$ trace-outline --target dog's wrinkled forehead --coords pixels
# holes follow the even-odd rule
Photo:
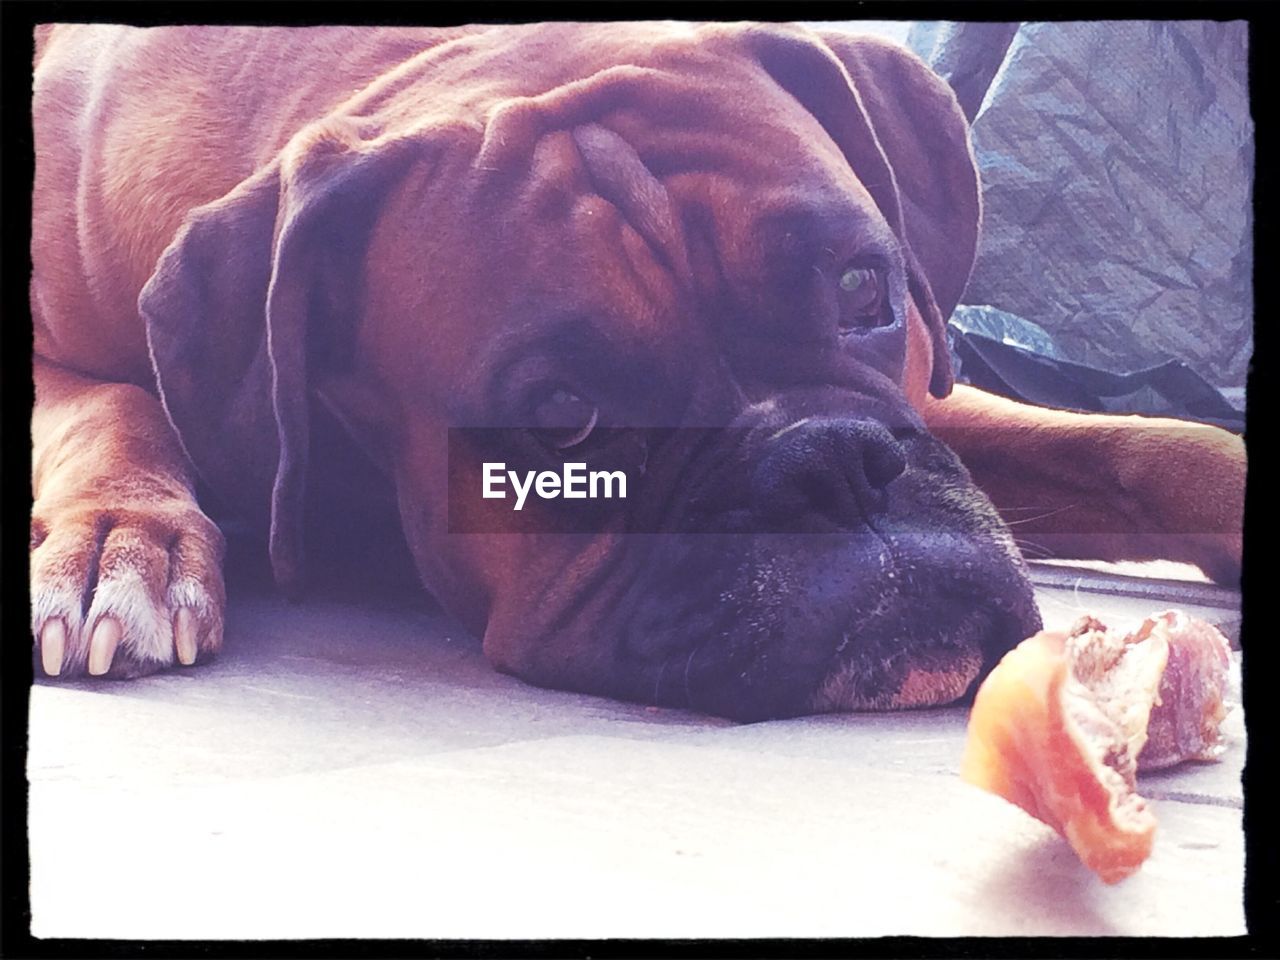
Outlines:
[[[606,68],[538,96],[506,99],[490,113],[474,165],[475,221],[496,225],[490,241],[534,287],[568,271],[578,278],[609,276],[602,259],[625,260],[628,291],[612,288],[601,298],[614,306],[637,295],[660,302],[719,282],[749,288],[796,269],[808,270],[820,257],[872,251],[882,260],[897,261],[896,238],[875,200],[817,118],[757,62],[728,44],[702,45],[681,41],[658,45],[648,56],[659,65],[627,63]],[[539,240],[554,233],[561,241],[550,247]],[[728,48],[734,56],[715,55]]]
[[[483,140],[476,161],[477,170],[494,174],[485,185],[501,184],[518,170],[552,188],[583,161],[600,193],[615,202],[631,196],[652,197],[654,179],[671,187],[700,175],[732,188],[716,198],[723,203],[751,197],[763,205],[783,186],[817,191],[856,181],[844,154],[809,108],[756,57],[748,44],[732,33],[712,39],[668,38],[642,50],[616,51],[617,61],[533,95],[502,98],[485,111]],[[543,141],[567,135],[572,141],[553,145]],[[814,42],[815,56],[831,58]]]
[[[611,204],[634,230],[676,271],[688,272],[687,232],[712,230],[719,238],[719,253],[750,267],[786,267],[799,258],[813,259],[822,248],[851,241],[845,234],[856,230],[872,242],[893,245],[893,235],[871,196],[820,126],[795,103],[782,117],[782,111],[743,118],[725,110],[694,131],[661,115],[646,123],[630,124],[618,118],[576,126],[571,133],[588,190]],[[716,119],[724,124],[719,136],[714,136]]]
[[[600,24],[582,32],[540,27],[521,36],[520,50],[548,57],[490,98],[473,126],[453,126],[438,159],[416,171],[378,227],[373,261],[395,283],[373,284],[370,314],[399,313],[467,327],[465,337],[429,337],[431,352],[419,362],[450,371],[452,386],[494,381],[501,362],[536,349],[557,329],[592,329],[604,349],[593,351],[592,368],[653,366],[678,384],[702,383],[726,351],[743,332],[756,334],[785,350],[798,354],[834,340],[843,272],[873,264],[896,316],[904,316],[908,285],[918,279],[897,199],[895,177],[850,74],[823,39],[793,28]],[[851,364],[868,355],[869,340],[893,340],[902,326],[888,325],[839,351]],[[874,351],[886,375],[896,379],[900,342]],[[386,349],[388,365],[420,350],[407,342]],[[447,349],[453,342],[484,345],[454,356]]]

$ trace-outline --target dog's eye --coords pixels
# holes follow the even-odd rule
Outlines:
[[[584,399],[565,386],[559,385],[551,388],[534,407],[534,419],[536,427],[544,432],[548,443],[559,450],[566,450],[582,444],[591,434],[599,421],[599,407]]]
[[[872,267],[851,265],[844,269],[839,278],[840,300],[840,318],[839,325],[842,333],[853,332],[883,325],[886,321],[885,277],[883,271]]]

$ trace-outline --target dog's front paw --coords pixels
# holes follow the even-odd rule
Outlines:
[[[1181,512],[1170,522],[1184,540],[1188,560],[1198,565],[1209,578],[1223,585],[1238,587],[1242,571],[1243,521],[1247,463],[1246,451],[1242,438],[1208,425],[1193,425],[1185,428],[1185,451],[1187,467],[1172,479],[1182,489],[1166,493],[1166,504],[1171,498],[1175,504],[1171,509]]]
[[[83,676],[126,678],[152,673],[177,663],[190,666],[221,648],[225,594],[221,569],[225,541],[216,527],[192,502],[167,500],[112,509],[95,506],[34,506],[31,530],[31,581],[32,627],[37,657],[45,675],[68,678]]]
[[[1247,471],[1247,454],[1243,439],[1215,426],[1157,418],[1126,417],[1121,429],[1113,430],[1107,440],[1121,444],[1109,453],[1127,500],[1126,515],[1139,549],[1130,552],[1137,559],[1167,559],[1196,564],[1212,581],[1238,587],[1241,575],[1244,501]]]

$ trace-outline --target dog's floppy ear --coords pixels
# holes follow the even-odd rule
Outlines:
[[[979,183],[966,121],[949,86],[911,53],[893,44],[873,38],[822,32],[820,42],[807,33],[768,27],[753,38],[757,57],[766,70],[813,114],[832,137],[901,240],[907,260],[911,292],[928,326],[933,346],[932,394],[941,397],[950,392],[953,378],[945,330],[946,320],[960,299],[975,259],[981,212]]]
[[[407,154],[402,144],[369,145],[345,130],[332,128],[300,136],[272,163],[221,198],[191,212],[140,294],[139,304],[163,405],[198,475],[233,508],[254,519],[269,520],[271,561],[276,580],[287,588],[296,587],[302,575],[301,519],[309,440],[308,366],[325,363],[348,350],[342,339],[353,331],[363,255],[378,202]]]

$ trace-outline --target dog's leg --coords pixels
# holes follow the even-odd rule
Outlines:
[[[958,454],[980,488],[989,495],[1029,556],[1123,560],[1168,559],[1196,564],[1215,581],[1235,586],[1240,574],[1246,456],[1242,439],[1213,426],[1162,418],[1071,413],[1026,405],[960,384],[946,400],[926,402],[923,414],[931,431]]]
[[[36,403],[32,422],[34,506],[31,527],[31,579],[32,627],[40,664],[45,675],[131,677],[160,670],[175,663],[190,664],[221,646],[224,593],[221,568],[224,539],[196,504],[187,462],[157,398],[136,386],[90,380],[39,360],[35,364]]]

